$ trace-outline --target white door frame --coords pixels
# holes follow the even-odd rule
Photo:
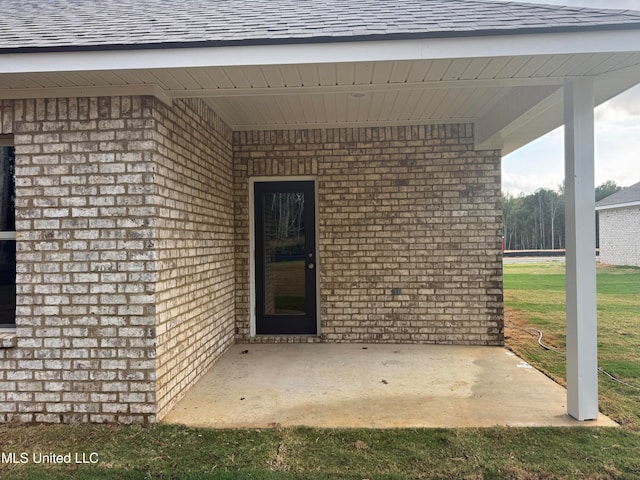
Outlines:
[[[317,277],[316,282],[316,307],[317,333],[313,336],[319,336],[321,333],[320,310],[320,279],[321,259],[318,253],[319,224],[318,207],[318,180],[317,176],[256,176],[249,178],[249,233],[250,237],[249,260],[249,275],[250,295],[249,299],[250,305],[249,311],[250,315],[249,323],[250,329],[250,338],[256,337],[256,287],[255,276],[256,272],[255,257],[255,216],[254,187],[255,183],[268,182],[311,181],[314,183],[315,217],[315,250],[316,248],[315,268]]]

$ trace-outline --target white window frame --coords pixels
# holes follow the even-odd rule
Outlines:
[[[13,136],[0,135],[0,147],[15,147]],[[16,231],[0,231],[0,240],[16,240]],[[14,327],[0,327],[0,333],[15,333],[16,329],[15,322],[15,316],[14,319]]]

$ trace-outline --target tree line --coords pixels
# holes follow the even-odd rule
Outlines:
[[[524,250],[565,249],[564,231],[565,223],[565,213],[564,186],[560,185],[557,190],[541,188],[528,195],[522,194],[515,196],[503,192],[503,221],[504,249],[509,250]],[[609,180],[595,188],[595,200],[598,201],[618,191],[622,188],[613,181]],[[596,240],[598,243],[598,224],[596,215]]]

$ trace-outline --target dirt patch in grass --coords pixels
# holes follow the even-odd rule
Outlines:
[[[523,344],[529,344],[533,338],[537,337],[537,335],[527,321],[523,312],[505,306],[505,341],[508,348]]]
[[[505,346],[522,358],[531,363],[557,383],[566,387],[566,381],[564,373],[565,363],[564,357],[552,351],[543,349],[538,342],[540,337],[539,330],[527,321],[525,312],[511,308],[505,306]],[[543,344],[563,352],[564,345],[555,336],[543,333]]]

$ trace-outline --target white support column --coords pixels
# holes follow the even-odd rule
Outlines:
[[[597,325],[596,298],[595,223],[594,146],[594,79],[581,79],[570,82],[564,89],[565,158],[566,297],[567,389],[567,402],[568,414],[579,420],[592,420],[598,417]]]

